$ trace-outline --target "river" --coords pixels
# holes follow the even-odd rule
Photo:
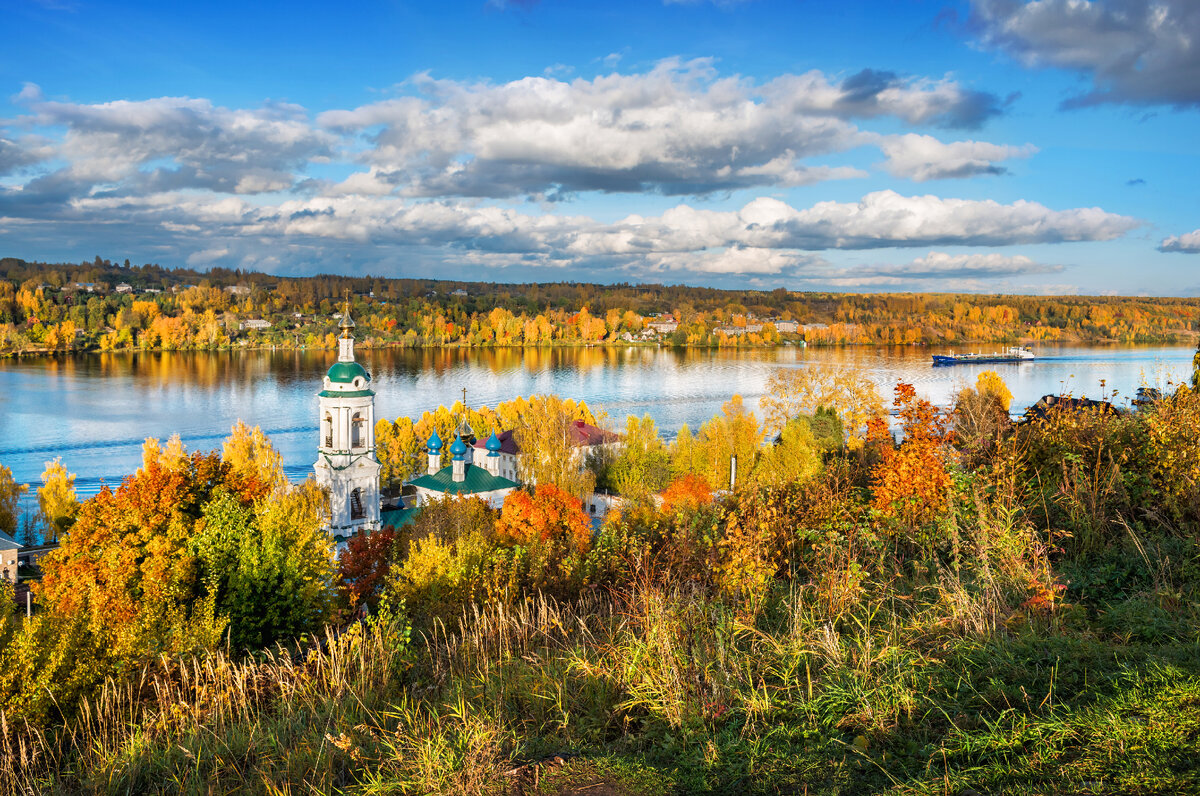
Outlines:
[[[378,417],[413,416],[458,399],[465,385],[469,403],[493,405],[522,394],[553,393],[586,401],[621,427],[627,414],[650,414],[668,437],[686,423],[695,429],[737,392],[754,408],[773,369],[825,361],[866,369],[886,397],[897,380],[915,383],[919,394],[946,405],[954,391],[984,369],[996,369],[1008,383],[1018,411],[1049,392],[1100,397],[1102,379],[1107,391],[1118,390],[1117,403],[1130,398],[1141,384],[1162,388],[1191,375],[1191,347],[1042,346],[1034,363],[932,368],[931,354],[945,350],[922,347],[783,348],[748,350],[682,350],[636,347],[514,349],[359,350],[359,358],[374,376]],[[104,482],[114,485],[139,466],[143,439],[179,433],[189,449],[216,449],[238,418],[264,429],[281,452],[289,478],[304,478],[315,459],[317,399],[322,375],[337,354],[333,351],[253,352],[121,353],[0,360],[0,463],[10,468],[18,481],[37,485],[46,461],[61,455],[82,496],[94,494]],[[977,344],[973,348],[990,352],[1002,347]]]

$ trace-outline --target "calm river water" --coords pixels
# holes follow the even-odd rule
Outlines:
[[[1186,347],[1039,347],[1036,363],[932,368],[930,348],[785,348],[747,351],[677,350],[640,347],[414,351],[404,350],[359,351],[359,357],[374,375],[378,417],[414,416],[459,398],[465,385],[470,403],[491,405],[521,395],[547,392],[584,400],[622,425],[627,414],[650,414],[668,436],[685,423],[694,428],[713,415],[732,394],[739,393],[755,408],[771,371],[825,361],[867,369],[886,396],[898,380],[914,382],[920,394],[946,404],[954,390],[988,368],[999,370],[1015,396],[1014,411],[1053,391],[1100,397],[1102,380],[1123,399],[1143,384],[1161,387],[1190,375],[1193,349]],[[317,390],[335,352],[268,352],[115,354],[0,360],[0,463],[12,469],[17,481],[37,483],[46,461],[61,455],[82,496],[95,493],[103,480],[114,485],[139,466],[142,440],[179,433],[190,449],[215,449],[238,418],[267,431],[283,457],[290,477],[304,478],[315,459]],[[982,351],[999,350],[999,346],[975,346]]]

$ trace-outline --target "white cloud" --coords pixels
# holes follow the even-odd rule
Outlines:
[[[1163,104],[1184,107],[1200,107],[1200,3],[1188,0],[973,0],[972,21],[984,46],[1002,50],[1029,66],[1050,66],[1076,71],[1091,79],[1091,90],[1064,103],[1068,108],[1111,102],[1145,105]]]
[[[802,210],[775,199],[758,198],[736,211],[716,211],[679,205],[656,217],[631,216],[609,225],[584,216],[532,215],[515,209],[462,202],[412,202],[397,198],[354,195],[290,200],[275,204],[253,204],[236,197],[213,199],[183,194],[162,194],[151,197],[105,197],[74,200],[72,208],[83,216],[119,216],[145,224],[197,224],[216,234],[283,239],[301,238],[351,241],[363,244],[416,245],[498,252],[543,254],[562,259],[657,257],[663,268],[675,267],[684,260],[663,255],[686,254],[699,257],[697,269],[731,273],[740,265],[753,273],[779,268],[784,261],[768,257],[766,253],[938,245],[1002,246],[1016,244],[1113,239],[1138,226],[1139,221],[1092,208],[1055,211],[1033,202],[1000,203],[924,196],[906,197],[889,191],[868,194],[858,203],[824,202]],[[919,266],[927,269],[952,268],[982,272],[1030,265],[1019,259],[991,260],[979,255],[958,262],[932,252]]]
[[[990,118],[1001,113],[1005,103],[993,94],[967,89],[952,79],[902,78],[893,72],[865,69],[836,83],[818,69],[799,75],[784,75],[764,85],[763,94],[769,102],[780,105],[793,113],[831,115],[843,119],[892,116],[913,124],[932,124],[944,127],[977,128]]]
[[[1054,273],[1062,271],[1064,266],[1039,263],[1024,255],[1005,255],[998,253],[979,253],[951,254],[943,252],[931,251],[926,255],[903,265],[877,266],[860,270],[882,276],[890,276],[939,279],[944,277],[969,278],[1005,277],[1019,275]]]
[[[1200,229],[1177,236],[1170,236],[1164,239],[1159,246],[1159,250],[1165,252],[1200,253]]]
[[[910,133],[903,135],[881,137],[879,145],[887,159],[885,169],[893,175],[921,182],[929,180],[1003,174],[1007,170],[996,164],[1007,159],[1028,157],[1038,150],[1029,144],[1022,147],[1000,145],[970,140],[945,143],[931,136]]]
[[[548,196],[584,191],[627,192],[655,191],[670,195],[699,194],[759,186],[790,186],[863,175],[856,169],[802,165],[805,158],[833,154],[873,141],[847,120],[895,115],[907,122],[976,125],[995,111],[994,97],[967,91],[952,81],[901,80],[890,73],[862,72],[836,83],[820,72],[778,78],[760,86],[740,77],[719,77],[709,59],[666,60],[643,74],[612,74],[569,82],[535,76],[499,85],[462,83],[420,75],[412,82],[421,94],[321,114],[317,121],[331,131],[365,133],[367,146],[359,157],[410,196]]]
[[[251,110],[217,107],[207,100],[176,97],[88,104],[42,100],[39,91],[26,90],[21,93],[32,114],[17,120],[24,127],[65,128],[65,132],[53,146],[54,157],[68,164],[52,175],[55,186],[72,185],[77,193],[97,189],[148,192],[186,188],[199,188],[232,193],[253,193],[286,190],[296,183],[296,174],[310,163],[329,159],[336,137],[312,127],[301,107],[277,104]]]

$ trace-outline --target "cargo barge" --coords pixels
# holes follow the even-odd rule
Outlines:
[[[961,364],[1018,363],[1032,361],[1036,358],[1033,351],[1027,346],[1024,347],[1009,347],[1002,352],[989,354],[979,353],[941,355],[933,355],[933,366],[939,366]]]

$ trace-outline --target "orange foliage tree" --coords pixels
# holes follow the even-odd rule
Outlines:
[[[217,455],[197,452],[170,466],[152,457],[114,492],[107,487],[83,505],[62,546],[41,560],[45,576],[35,588],[39,602],[55,613],[88,615],[93,629],[120,655],[136,653],[143,636],[160,637],[167,630],[159,625],[183,620],[188,605],[201,596],[200,561],[189,549],[189,541],[204,506],[219,486],[229,491],[242,505],[249,505],[265,491],[263,484],[242,482]]]
[[[952,480],[947,468],[947,447],[953,435],[948,415],[928,401],[917,397],[913,384],[900,383],[895,387],[893,404],[902,423],[905,438],[899,447],[893,446],[885,421],[876,417],[869,426],[871,440],[881,442],[882,461],[872,469],[871,480],[875,509],[913,531],[932,521],[946,504],[948,490]]]
[[[526,492],[514,492],[507,497],[495,527],[497,541],[510,546],[496,551],[493,557],[493,590],[514,594],[529,590],[542,590],[554,594],[567,595],[582,585],[584,559],[591,547],[592,528],[580,500],[563,490],[550,484],[539,484],[532,495]]]
[[[669,514],[692,510],[713,503],[712,491],[707,481],[699,476],[690,473],[682,476],[671,483],[661,494],[663,512]]]
[[[523,491],[514,492],[506,498],[501,514],[496,523],[496,535],[503,542],[525,546],[544,545],[559,547],[566,551],[584,554],[591,545],[592,530],[588,516],[583,510],[581,500],[550,484],[539,484],[532,495]]]

